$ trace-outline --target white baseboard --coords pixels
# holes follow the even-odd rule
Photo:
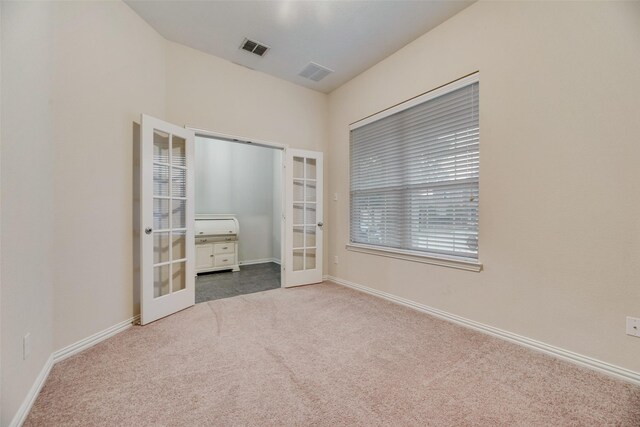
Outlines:
[[[528,348],[548,354],[584,367],[590,368],[617,378],[627,381],[636,385],[640,385],[640,373],[636,372],[567,350],[510,332],[474,321],[397,296],[346,280],[328,275],[323,279],[372,295],[385,299],[390,301],[440,318],[518,344]]]
[[[18,427],[22,425],[26,419],[38,395],[47,379],[54,364],[74,355],[95,345],[129,328],[139,320],[139,314],[130,319],[126,320],[59,350],[52,353],[45,364],[33,385],[29,391],[22,404],[9,425],[11,427]]]
[[[240,261],[239,264],[240,266],[266,263],[270,263],[272,262],[280,265],[280,260],[275,258],[264,258],[266,259],[261,259],[245,261]]]
[[[121,322],[106,329],[81,340],[54,352],[52,356],[54,363],[59,362],[80,352],[89,348],[110,337],[131,327],[131,326],[139,321],[140,316],[138,315]]]
[[[17,412],[9,424],[9,427],[18,427],[22,425],[26,419],[37,397],[50,373],[54,363],[53,359],[53,355],[50,355],[24,400]]]

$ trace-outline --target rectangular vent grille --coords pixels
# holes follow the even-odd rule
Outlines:
[[[312,62],[311,62],[298,74],[303,77],[317,82],[321,80],[335,71],[332,70]]]
[[[269,49],[269,47],[261,43],[245,38],[242,43],[240,47],[242,49],[262,57]]]

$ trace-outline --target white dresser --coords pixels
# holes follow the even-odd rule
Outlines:
[[[195,269],[196,273],[200,273],[224,270],[228,270],[239,271],[238,258],[239,228],[238,220],[232,215],[220,215],[208,214],[206,215],[196,215],[195,227],[196,261]]]

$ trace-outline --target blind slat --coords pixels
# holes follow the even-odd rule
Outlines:
[[[477,259],[478,248],[479,154],[479,83],[476,82],[352,130],[350,142],[351,184],[351,202],[350,238],[353,243],[358,243]]]

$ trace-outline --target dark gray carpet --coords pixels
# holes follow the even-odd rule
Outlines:
[[[273,263],[262,263],[264,264],[245,265],[241,265],[239,272],[226,271],[207,273],[202,273],[196,277],[195,292],[196,303],[225,298],[280,288],[280,265]]]

